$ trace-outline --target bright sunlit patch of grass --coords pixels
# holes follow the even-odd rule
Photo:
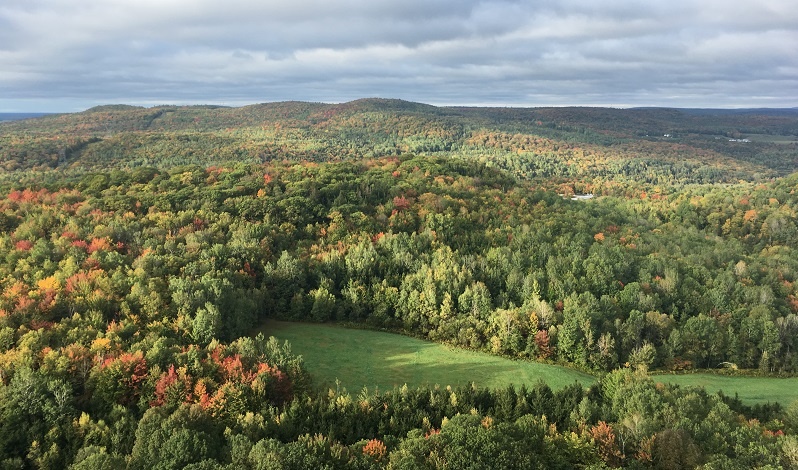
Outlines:
[[[386,390],[406,384],[411,387],[425,385],[467,385],[473,382],[480,387],[503,387],[510,384],[530,386],[542,380],[555,390],[578,381],[586,386],[595,381],[593,376],[562,367],[527,361],[517,361],[477,352],[457,349],[401,335],[367,330],[349,329],[333,325],[268,321],[260,330],[267,336],[271,335],[290,342],[294,353],[302,355],[308,370],[319,384],[334,385],[336,380],[350,391],[356,391],[364,387]]]
[[[587,387],[596,380],[594,376],[564,367],[528,361],[512,360],[483,353],[459,349],[392,333],[348,328],[327,324],[285,322],[268,320],[258,331],[290,342],[295,353],[303,356],[307,368],[318,385],[335,387],[336,383],[353,393],[363,388],[386,390],[406,384],[411,387],[426,385],[468,385],[472,382],[481,387],[503,387],[510,384],[530,386],[542,380],[555,390],[578,381]],[[728,396],[738,395],[741,400],[747,404],[779,402],[786,406],[798,398],[798,378],[785,378],[726,376],[708,373],[652,375],[653,380],[685,386],[702,386],[711,394],[721,390]]]
[[[798,378],[756,377],[734,376],[728,376],[704,373],[678,375],[674,374],[655,375],[651,377],[656,381],[672,383],[684,386],[695,386],[704,387],[709,394],[721,391],[728,396],[732,396],[736,393],[743,402],[747,404],[778,402],[785,406],[798,399]]]

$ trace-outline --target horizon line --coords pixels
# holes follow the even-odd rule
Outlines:
[[[35,114],[39,115],[68,114],[78,113],[101,107],[124,106],[146,109],[162,107],[193,107],[212,106],[233,109],[260,105],[286,103],[297,103],[331,105],[343,105],[363,101],[393,101],[424,105],[440,108],[469,108],[492,109],[535,109],[558,108],[586,108],[609,109],[660,109],[693,110],[741,111],[752,110],[798,110],[798,106],[773,107],[769,106],[699,106],[691,107],[659,105],[655,104],[641,105],[610,103],[592,104],[497,104],[482,103],[456,104],[429,103],[396,98],[370,97],[344,101],[282,100],[255,102],[242,102],[230,103],[209,101],[205,102],[180,102],[155,104],[154,102],[110,102],[73,110],[38,110],[34,111],[4,110],[0,109],[0,115],[16,115]]]

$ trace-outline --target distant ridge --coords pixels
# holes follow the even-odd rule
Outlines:
[[[635,107],[627,109],[636,110],[673,110],[682,112],[691,115],[757,115],[780,116],[794,116],[798,115],[798,107],[784,108],[693,108],[648,107]]]
[[[147,109],[141,106],[136,106],[124,104],[110,104],[108,105],[101,105],[90,108],[84,111],[86,113],[97,112],[120,111],[140,109]]]
[[[730,182],[756,180],[798,171],[796,148],[798,140],[798,109],[714,109],[562,107],[466,107],[436,106],[397,99],[365,98],[338,104],[291,101],[263,103],[237,107],[206,105],[144,107],[115,104],[94,107],[84,111],[1,123],[0,169],[60,168],[105,170],[125,166],[176,166],[190,164],[208,166],[229,162],[261,163],[272,160],[325,161],[393,156],[405,154],[442,155],[485,160],[524,177],[541,179],[564,178],[575,180],[611,177],[662,183]]]

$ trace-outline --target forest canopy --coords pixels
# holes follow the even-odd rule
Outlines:
[[[648,110],[439,108],[393,100],[363,100],[341,105],[281,103],[244,107],[99,107],[81,113],[0,124],[0,442],[0,462],[7,468],[156,468],[483,468],[551,468],[635,466],[729,468],[796,465],[798,413],[788,404],[747,407],[735,399],[695,389],[656,385],[640,371],[728,368],[769,375],[798,373],[798,256],[796,144],[765,136],[797,137],[798,116]],[[318,390],[289,345],[251,333],[266,318],[348,323],[403,333],[519,359],[557,362],[606,375],[588,390],[577,385],[555,392],[542,383],[497,390],[442,387],[355,392]],[[570,199],[591,192],[593,200]]]

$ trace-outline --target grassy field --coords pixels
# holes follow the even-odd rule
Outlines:
[[[798,138],[795,136],[784,136],[780,135],[760,134],[749,134],[744,136],[753,142],[767,143],[782,144],[790,144],[798,142]]]
[[[698,386],[703,387],[709,392],[723,391],[725,395],[732,396],[737,393],[742,401],[748,404],[778,402],[785,406],[798,399],[798,378],[745,377],[733,377],[713,374],[698,373],[681,375],[669,374],[651,376],[655,381],[673,383],[684,386]]]
[[[563,367],[526,361],[515,361],[482,353],[462,350],[396,334],[345,328],[334,325],[268,321],[259,329],[266,335],[289,341],[294,352],[303,356],[307,367],[317,382],[335,387],[336,380],[351,392],[356,392],[365,386],[384,390],[405,384],[409,386],[430,385],[465,385],[473,382],[482,387],[501,387],[509,384],[530,385],[542,380],[555,390],[577,381],[587,386],[596,380],[593,376]],[[666,374],[653,376],[654,381],[673,383],[686,386],[703,386],[710,392],[722,391],[728,395],[738,394],[745,403],[752,404],[778,401],[786,405],[798,399],[798,378],[731,377],[704,373],[678,375]]]
[[[384,390],[405,384],[412,387],[422,385],[466,385],[472,382],[481,387],[501,387],[509,384],[530,385],[542,380],[555,390],[577,381],[587,386],[596,379],[589,375],[562,367],[523,361],[514,361],[482,353],[467,351],[396,334],[344,328],[333,325],[268,321],[260,330],[267,336],[271,335],[290,342],[294,353],[302,355],[309,371],[317,382],[334,386],[336,379],[351,392],[356,392],[365,386]]]

